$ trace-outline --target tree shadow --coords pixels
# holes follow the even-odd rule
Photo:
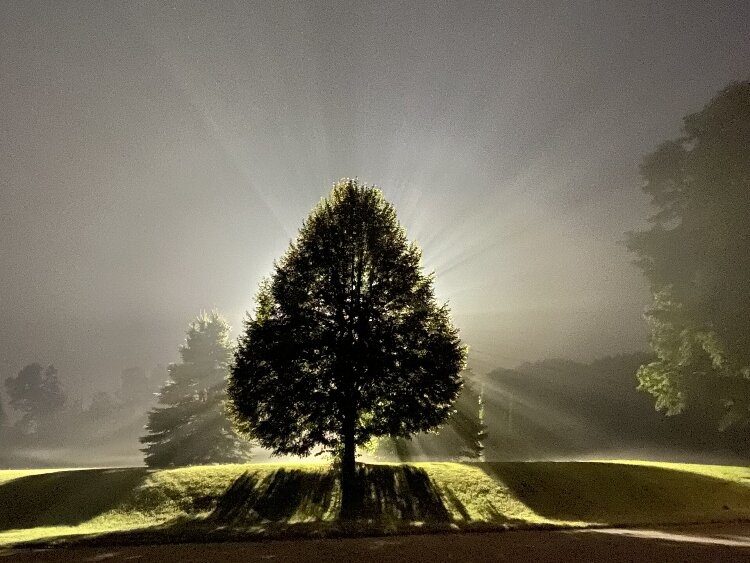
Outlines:
[[[750,487],[732,481],[664,467],[595,462],[517,462],[474,464],[492,478],[506,485],[518,499],[539,515],[552,519],[609,524],[647,522],[654,521],[671,522],[676,516],[682,521],[692,518],[707,518],[728,519],[747,516],[745,508],[750,504]]]
[[[17,478],[0,485],[0,531],[4,530],[45,526],[71,526],[85,522],[121,504],[125,497],[143,482],[148,473],[148,469],[100,469],[60,471]]]
[[[451,521],[451,516],[443,501],[440,492],[423,469],[405,465],[392,466],[386,465],[368,465],[360,464],[358,468],[358,506],[360,518],[375,520],[379,519],[408,521],[447,522]]]
[[[259,479],[254,472],[246,471],[235,480],[218,500],[208,520],[223,524],[239,524],[260,521],[282,522],[290,519],[298,513],[301,519],[322,519],[335,502],[335,492],[336,478],[329,472],[312,472],[295,469],[279,469]]]
[[[340,484],[338,471],[332,470],[314,473],[297,469],[279,469],[259,479],[253,473],[248,471],[239,476],[218,500],[208,520],[216,524],[233,525],[254,522],[306,522],[335,519],[340,509]],[[433,482],[424,470],[408,466],[370,465],[358,464],[357,518],[374,521],[433,522],[451,522],[451,516]]]

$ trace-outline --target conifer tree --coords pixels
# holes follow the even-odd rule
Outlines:
[[[139,440],[144,444],[145,463],[152,467],[171,467],[198,464],[242,462],[248,460],[250,445],[236,434],[225,412],[224,405],[226,398],[226,379],[233,352],[229,337],[230,328],[225,319],[216,312],[202,314],[190,324],[185,344],[180,348],[181,362],[169,366],[169,380],[161,389],[158,395],[158,406],[150,411],[146,428],[148,433]]]
[[[483,461],[484,451],[484,443],[487,436],[487,428],[484,418],[484,399],[481,385],[464,376],[464,387],[456,402],[456,410],[450,418],[446,426],[454,431],[463,444],[459,457],[467,458],[471,460]]]

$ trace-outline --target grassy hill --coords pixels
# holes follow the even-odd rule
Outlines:
[[[12,471],[0,471],[0,546],[32,541],[52,542],[83,538],[87,541],[126,542],[205,541],[242,538],[394,533],[430,530],[464,530],[540,526],[551,527],[721,521],[750,518],[750,469],[738,467],[621,461],[608,462],[423,463],[361,465],[362,497],[361,520],[354,525],[337,521],[339,490],[337,475],[327,464],[261,464],[202,466],[168,470],[136,468]]]

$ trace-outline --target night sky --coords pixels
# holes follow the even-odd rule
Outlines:
[[[113,387],[122,368],[174,362],[187,325],[201,310],[219,308],[237,330],[261,279],[284,250],[311,208],[343,176],[381,186],[411,237],[423,247],[425,268],[435,271],[439,298],[448,300],[477,371],[547,357],[580,359],[646,348],[642,311],[649,299],[645,283],[622,244],[625,231],[644,225],[650,206],[639,190],[638,166],[644,154],[678,133],[683,115],[698,110],[728,82],[750,76],[750,2],[263,2],[4,2],[0,4],[0,375],[4,380],[29,362],[55,363],[65,384],[85,395]]]

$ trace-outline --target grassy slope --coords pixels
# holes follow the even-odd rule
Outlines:
[[[70,536],[120,532],[116,541],[168,541],[172,539],[215,539],[251,535],[282,535],[362,532],[386,533],[419,529],[467,529],[491,527],[562,526],[695,522],[750,518],[750,469],[737,467],[639,462],[465,463],[374,464],[360,467],[365,488],[361,522],[349,530],[336,520],[338,483],[328,464],[267,464],[204,466],[154,472],[142,468],[39,471],[0,471],[0,545]]]

